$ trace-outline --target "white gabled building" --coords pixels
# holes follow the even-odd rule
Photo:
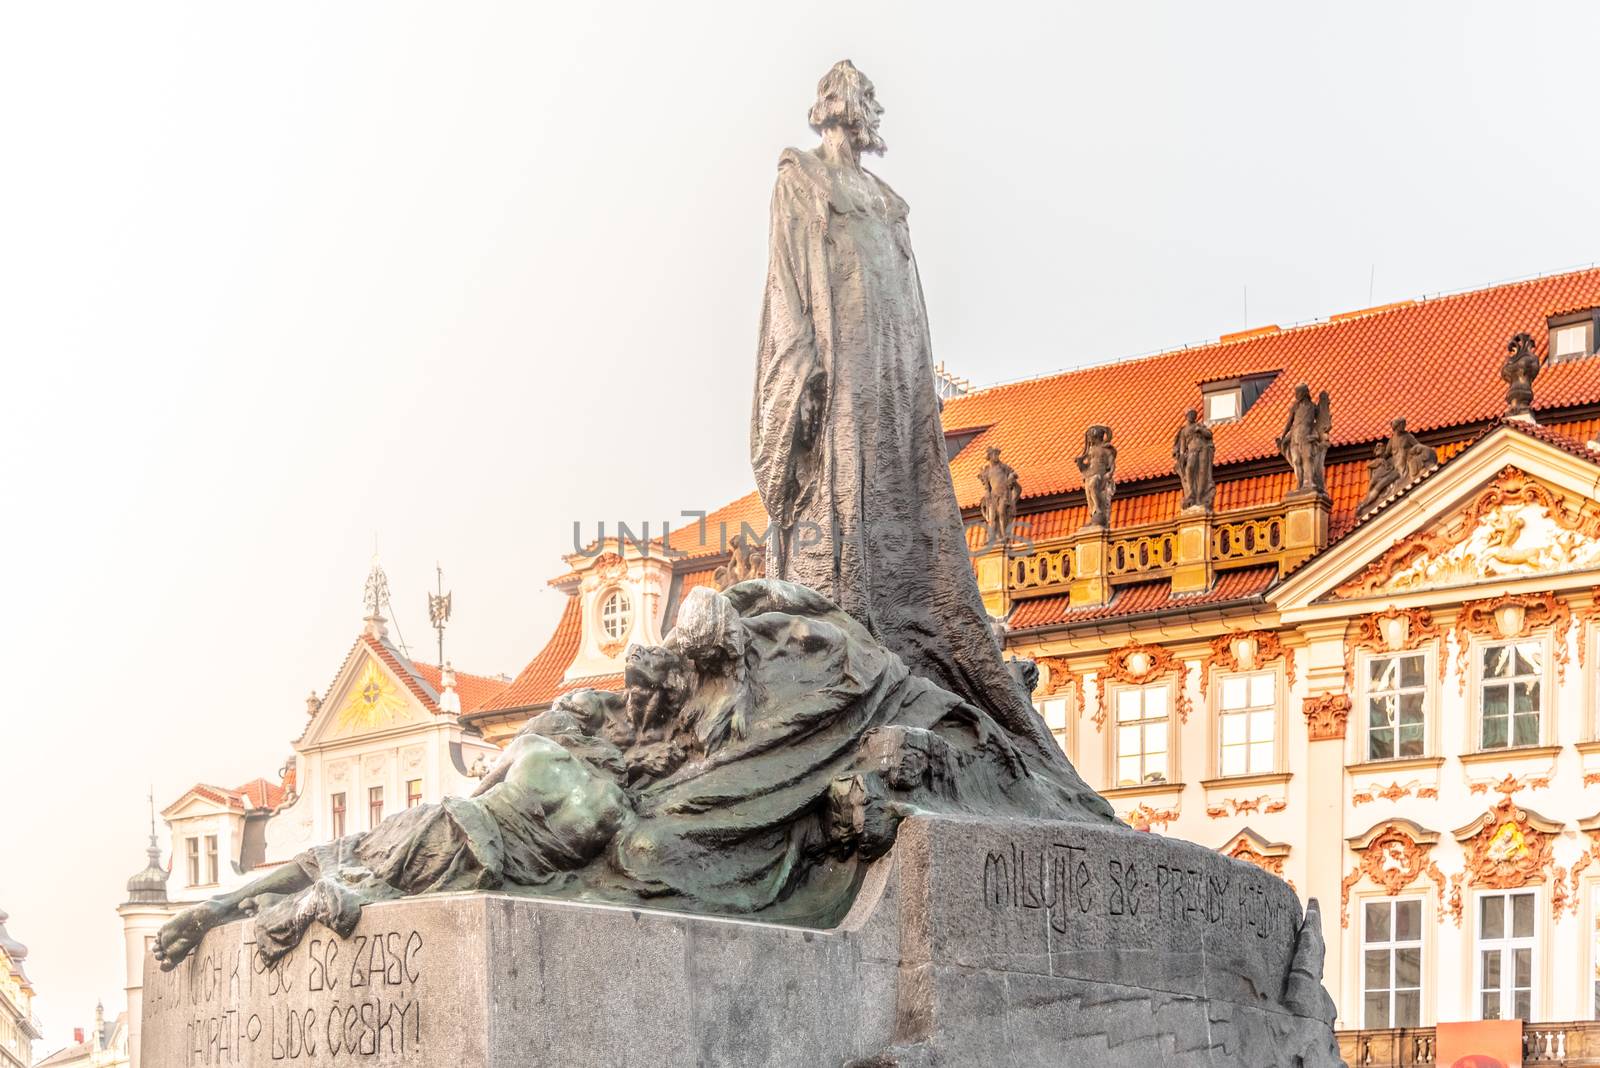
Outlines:
[[[451,795],[467,795],[499,749],[461,721],[462,713],[488,701],[507,686],[509,678],[475,675],[412,660],[390,638],[382,611],[387,601],[387,580],[376,563],[367,583],[370,597],[365,622],[325,693],[307,698],[307,722],[274,780],[259,778],[233,788],[198,782],[160,812],[170,832],[171,856],[164,870],[153,827],[147,867],[128,881],[129,898],[118,910],[123,919],[127,970],[130,1064],[139,1068],[139,1017],[144,963],[158,928],[182,907],[236,888],[312,845],[374,827],[386,814]]]

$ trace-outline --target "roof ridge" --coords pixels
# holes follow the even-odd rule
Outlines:
[[[1304,332],[1317,328],[1342,325],[1379,316],[1398,313],[1494,291],[1512,289],[1600,270],[1600,260],[1586,265],[1533,274],[1466,289],[1434,292],[1346,312],[1334,312],[1322,317],[1293,322],[1269,334],[1257,334],[1268,324],[1201,340],[1138,353],[1112,357],[1038,374],[982,385],[948,400],[947,404],[959,405],[963,401],[1010,388],[1038,383],[1078,373],[1145,362],[1179,353],[1236,345],[1270,336]]]

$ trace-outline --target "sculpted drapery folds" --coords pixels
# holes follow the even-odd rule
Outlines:
[[[1324,391],[1312,401],[1309,386],[1303,383],[1295,387],[1295,397],[1284,428],[1277,441],[1280,452],[1290,465],[1294,474],[1293,493],[1327,494],[1325,464],[1331,433],[1331,408],[1328,393]]]
[[[908,228],[908,204],[860,163],[860,155],[884,149],[877,125],[882,111],[871,82],[846,60],[823,77],[809,120],[824,140],[815,150],[784,150],[771,205],[769,263],[762,314],[751,432],[752,461],[758,489],[774,528],[767,575],[808,586],[834,601],[907,662],[913,671],[984,708],[1042,760],[1071,772],[1043,722],[1007,671],[979,594],[950,475],[934,375],[927,315]]]
[[[1082,479],[1087,513],[1086,526],[1109,528],[1111,503],[1115,493],[1115,472],[1117,451],[1112,442],[1112,430],[1106,426],[1096,425],[1086,429],[1083,450],[1075,460]]]
[[[1213,469],[1214,463],[1214,437],[1212,429],[1198,418],[1198,411],[1190,409],[1175,436],[1172,453],[1182,489],[1181,508],[1211,510],[1214,506],[1216,491]]]

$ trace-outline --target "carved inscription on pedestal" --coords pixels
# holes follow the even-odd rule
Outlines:
[[[431,953],[423,932],[411,929],[361,931],[344,940],[328,932],[309,938],[274,966],[262,964],[246,924],[237,938],[210,938],[202,950],[171,973],[155,973],[145,989],[145,1033],[165,1036],[159,1063],[187,1068],[293,1062],[317,1064],[360,1063],[404,1063],[422,1051],[430,1023],[425,981]]]
[[[1280,881],[1265,873],[1207,853],[1173,853],[1159,860],[1141,850],[1119,853],[1093,841],[1078,844],[1062,839],[1043,844],[1012,841],[993,844],[983,856],[981,872],[974,872],[982,906],[991,910],[1043,910],[1053,931],[1064,935],[1088,917],[1110,917],[1185,929],[1222,928],[1263,940],[1276,939],[1292,942],[1298,925],[1293,893]]]

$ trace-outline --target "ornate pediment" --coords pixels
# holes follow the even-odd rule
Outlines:
[[[318,714],[324,721],[314,726],[310,736],[322,741],[348,738],[426,720],[426,713],[398,679],[374,656],[362,655],[347,669],[342,686],[335,686],[336,700],[324,702]]]
[[[1600,569],[1600,511],[1592,505],[1568,497],[1509,465],[1464,507],[1439,526],[1402,538],[1359,574],[1336,587],[1337,597],[1351,598],[1466,585],[1486,580]]]

